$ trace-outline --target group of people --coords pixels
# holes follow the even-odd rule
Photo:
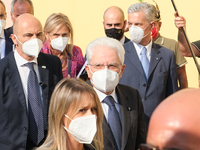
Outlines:
[[[181,27],[185,27],[185,17],[178,17],[175,12],[175,24],[179,30],[179,42],[160,36],[161,19],[159,6],[141,2],[131,5],[128,9],[128,20],[124,18],[124,13],[118,6],[110,6],[103,14],[103,23],[106,37],[99,37],[87,45],[85,60],[80,47],[73,45],[73,30],[71,22],[65,14],[59,13],[54,13],[48,17],[43,29],[39,20],[35,18],[32,0],[13,0],[11,4],[11,15],[13,26],[4,30],[7,16],[5,4],[0,0],[0,25],[1,29],[0,40],[0,143],[0,150],[29,150],[33,149],[40,150],[117,150],[149,150],[166,149],[195,150],[199,148],[199,140],[200,133],[198,129],[200,118],[198,114],[199,94],[199,89],[184,89],[188,87],[185,69],[186,59],[181,55],[190,56],[188,48],[182,35]],[[76,78],[84,64],[87,75],[87,81]],[[193,42],[195,55],[200,56],[200,42]],[[123,34],[128,30],[130,34],[130,40]],[[178,81],[180,86],[181,91],[178,91]]]

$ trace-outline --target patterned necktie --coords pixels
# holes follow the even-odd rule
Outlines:
[[[122,131],[121,122],[118,111],[117,110],[115,106],[115,102],[112,96],[108,96],[102,101],[105,103],[109,106],[108,115],[108,123],[110,127],[114,137],[115,141],[115,146],[117,150],[120,150],[121,149],[122,135]]]
[[[140,60],[145,74],[146,82],[148,78],[149,65],[149,61],[147,57],[147,50],[144,46],[140,54],[141,56],[141,60]]]
[[[37,76],[34,69],[33,64],[34,63],[27,63],[26,65],[30,70],[28,78],[27,86],[28,92],[28,101],[29,119],[29,136],[32,141],[37,146],[44,137],[44,122],[42,104],[40,94],[39,86]]]

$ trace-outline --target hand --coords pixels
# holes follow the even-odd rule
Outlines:
[[[70,74],[68,74],[67,78],[70,78]]]
[[[174,13],[175,19],[175,26],[179,29],[182,27],[184,27],[185,29],[186,25],[186,21],[184,17],[183,16],[179,16],[178,18],[177,13],[177,12]]]

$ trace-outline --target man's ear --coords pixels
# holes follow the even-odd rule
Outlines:
[[[92,78],[92,74],[90,70],[88,64],[87,66],[86,64],[85,69],[87,72],[89,80],[90,79]]]
[[[151,23],[151,29],[152,31],[155,27],[155,22],[153,21],[151,21],[150,25]]]
[[[7,19],[7,13],[5,11],[5,19]]]
[[[18,43],[16,38],[13,33],[12,35],[11,33],[10,37],[15,45],[18,45]]]
[[[13,13],[10,12],[12,22],[14,23],[15,21],[15,17],[14,19]]]
[[[119,75],[119,80],[121,78],[125,69],[125,64],[123,64],[121,70],[120,74]]]
[[[161,28],[162,22],[159,22],[159,28]]]
[[[51,43],[51,40],[49,36],[50,36],[48,33],[44,32],[44,40],[48,42],[49,43]]]
[[[128,32],[129,30],[128,24],[126,19],[125,21],[124,19],[124,32]]]

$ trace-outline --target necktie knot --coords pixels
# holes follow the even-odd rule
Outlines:
[[[146,47],[143,47],[142,51],[141,51],[140,55],[146,55],[147,51]]]
[[[102,101],[105,103],[109,106],[115,106],[115,102],[112,96],[106,96],[104,100]]]
[[[31,63],[26,63],[25,65],[31,70],[29,71],[34,71],[33,63],[34,64],[32,61]]]

